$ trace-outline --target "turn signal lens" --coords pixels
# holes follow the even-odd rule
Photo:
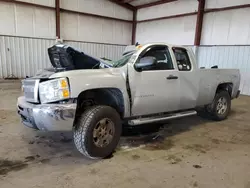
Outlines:
[[[63,92],[63,96],[64,98],[68,98],[69,96],[69,90],[68,89],[64,89]]]
[[[61,88],[67,88],[68,86],[68,84],[66,80],[64,79],[62,80],[61,81]]]

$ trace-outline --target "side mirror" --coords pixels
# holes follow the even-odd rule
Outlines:
[[[145,68],[149,68],[155,65],[156,65],[157,62],[155,57],[149,56],[147,57],[145,57],[141,58],[139,62],[135,64],[135,68],[139,71],[141,71]]]

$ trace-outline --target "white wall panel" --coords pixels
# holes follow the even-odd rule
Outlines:
[[[13,35],[15,34],[15,9],[14,5],[10,3],[0,2],[0,25],[1,29],[0,30],[0,34],[4,34]]]
[[[53,7],[55,7],[55,0],[17,0],[15,1],[19,1],[31,3],[42,5]]]
[[[250,95],[250,76],[249,71],[250,73],[250,46],[216,46],[212,47],[198,47],[197,59],[200,67],[204,67],[209,68],[214,65],[218,65],[220,69],[221,68],[235,68],[240,69],[241,77],[241,82],[240,87],[241,93],[246,95]]]
[[[84,41],[93,42],[105,43],[120,44],[131,44],[132,24],[124,22],[108,20],[100,18],[98,18],[71,13],[61,13],[61,35],[63,39],[68,40]]]
[[[112,17],[128,20],[132,20],[133,19],[133,15],[132,11],[129,10],[118,5],[107,0],[61,0],[61,8],[71,10],[82,12],[95,14]]]
[[[21,78],[34,75],[37,71],[51,66],[47,51],[48,48],[55,44],[55,40],[45,39],[34,39],[30,38],[14,37],[0,36],[0,78],[4,78],[13,76]],[[118,45],[110,45],[89,43],[73,42],[66,41],[66,44],[68,44],[87,53],[96,57],[104,57],[112,59],[118,59],[122,54],[126,46]]]
[[[144,22],[137,24],[136,41],[140,43],[155,42],[165,42],[175,44],[189,45],[193,45],[194,41],[195,30],[196,16],[186,16],[188,17],[183,17],[170,19],[160,20],[158,21]]]
[[[233,6],[241,5],[245,4],[249,4],[250,2],[250,0],[206,0],[206,8],[219,8]]]
[[[25,36],[29,37],[48,38],[55,38],[55,14],[53,10],[49,10],[47,9],[16,4],[12,3],[0,2],[0,26],[1,24],[0,34],[4,35]]]
[[[140,20],[150,19],[155,18],[168,16],[180,14],[193,12],[197,11],[198,7],[198,1],[196,0],[180,0],[169,3],[162,4],[160,5],[154,6],[147,8],[140,9],[138,10],[137,19]]]
[[[206,45],[239,45],[250,44],[250,22],[249,22],[244,18],[246,18],[250,17],[250,8],[243,8],[245,9],[230,10],[226,11],[209,13],[205,14],[204,18],[202,34],[201,44]]]

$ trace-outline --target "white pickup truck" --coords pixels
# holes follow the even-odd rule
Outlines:
[[[18,98],[17,108],[24,125],[33,128],[46,131],[62,131],[73,130],[74,140],[75,145],[79,152],[90,158],[103,158],[109,155],[115,150],[120,138],[123,122],[133,126],[163,121],[197,114],[198,109],[203,109],[216,120],[223,120],[228,116],[231,106],[231,100],[239,96],[240,74],[238,69],[220,69],[216,67],[209,69],[200,69],[197,64],[193,53],[191,49],[181,46],[170,45],[163,43],[152,43],[139,46],[134,50],[126,54],[119,60],[109,65],[99,59],[94,58],[65,45],[56,45],[48,49],[50,59],[54,68],[40,72],[33,77],[23,80],[24,96]]]

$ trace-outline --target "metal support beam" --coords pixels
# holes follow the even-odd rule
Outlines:
[[[55,10],[56,16],[56,36],[59,40],[60,38],[60,0],[55,0],[55,4],[56,12]]]
[[[160,0],[158,1],[149,3],[137,6],[136,7],[137,9],[146,8],[154,6],[163,4],[173,2],[178,0]]]
[[[117,18],[105,16],[94,14],[82,12],[71,10],[64,9],[60,8],[60,12],[64,12],[77,14],[87,16],[98,18],[109,20],[121,21],[122,22],[132,23],[132,20],[128,20]]]
[[[195,39],[194,44],[195,46],[199,46],[200,45],[202,30],[203,20],[204,14],[205,4],[205,0],[199,0],[198,8],[197,19],[196,26]]]
[[[133,6],[127,3],[122,2],[118,0],[109,0],[109,1],[121,6],[132,11],[134,11],[136,8]]]
[[[0,2],[14,3],[20,5],[28,6],[42,8],[54,10],[56,8],[48,6],[44,5],[36,4],[22,1],[10,0],[0,0]]]
[[[218,12],[230,10],[241,9],[246,8],[250,8],[250,4],[245,4],[241,5],[231,6],[227,7],[215,8],[206,9],[205,12],[206,13],[214,12]]]
[[[135,44],[136,40],[135,42],[136,38],[136,33],[137,19],[137,10],[134,10],[133,12],[133,16],[132,31],[132,45]]]
[[[161,20],[168,19],[176,18],[190,16],[195,15],[198,13],[196,12],[189,12],[191,13],[187,13],[175,15],[168,16],[155,18],[150,19],[142,20],[137,21],[137,23],[139,23],[148,22]]]

